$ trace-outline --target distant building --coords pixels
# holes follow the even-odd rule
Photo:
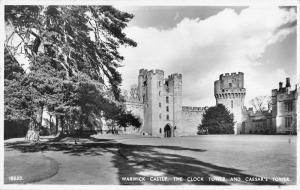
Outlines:
[[[273,125],[272,124],[272,113],[267,111],[263,111],[263,112],[258,111],[254,112],[252,107],[248,109],[244,108],[243,111],[243,122],[242,122],[240,134],[271,134],[275,133],[275,130]]]
[[[290,78],[286,78],[286,85],[284,88],[282,82],[279,83],[279,89],[272,89],[272,100],[271,98],[272,105],[272,110],[268,111],[258,112],[260,111],[254,112],[252,108],[246,109],[245,107],[243,110],[243,120],[241,128],[241,133],[244,134],[289,134],[296,134],[297,124],[297,97],[298,99],[297,87],[293,90],[291,90]]]
[[[207,107],[191,107],[182,105],[182,74],[173,74],[165,78],[163,70],[150,70],[140,69],[138,79],[138,85],[132,86],[129,94],[125,93],[125,104],[127,109],[140,118],[142,126],[137,132],[144,135],[159,136],[163,137],[196,135],[204,113]],[[297,101],[297,89],[291,91],[290,79],[286,78],[286,86],[282,87],[282,82],[279,83],[279,89],[272,90],[272,110],[268,111],[254,112],[252,107],[247,109],[244,105],[246,90],[244,86],[244,73],[239,72],[237,73],[227,73],[219,75],[219,79],[214,82],[214,95],[216,100],[216,104],[223,104],[234,116],[234,120],[235,124],[234,129],[234,134],[272,134],[276,133],[281,134],[285,134],[296,133],[297,113],[296,107]]]
[[[297,85],[295,89],[296,90],[291,90],[290,78],[286,78],[286,83],[285,87],[283,87],[283,83],[279,81],[279,88],[277,89],[273,89],[272,92],[272,121],[275,128],[276,133],[283,133],[287,134],[292,133],[296,133],[297,125],[297,100],[298,96],[297,89]]]

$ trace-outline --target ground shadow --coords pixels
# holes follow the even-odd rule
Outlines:
[[[207,179],[211,176],[221,176],[227,179],[234,177],[239,177],[243,179],[247,178],[257,178],[258,176],[249,175],[238,169],[218,166],[211,163],[204,162],[189,156],[185,156],[186,151],[192,151],[200,154],[207,150],[188,148],[177,146],[164,146],[142,145],[136,145],[121,143],[112,139],[99,139],[90,137],[88,143],[76,144],[53,141],[32,144],[24,142],[9,143],[5,143],[5,151],[11,149],[15,149],[25,153],[26,152],[53,151],[61,151],[66,154],[69,154],[73,156],[82,156],[86,155],[93,156],[100,156],[107,152],[113,153],[112,161],[114,165],[118,170],[119,180],[120,184],[126,185],[153,184],[189,184],[222,185],[229,185],[234,183],[227,181],[210,181]],[[184,181],[182,182],[177,182],[171,181],[167,183],[166,182],[148,181],[124,181],[124,177],[140,177],[142,171],[157,171],[161,172],[166,176],[178,176],[183,177]],[[250,181],[244,184],[265,185],[283,185],[282,183],[270,181]],[[206,181],[196,181],[187,183],[186,179],[189,177],[197,177],[199,176],[203,177]],[[102,184],[100,180],[98,184]]]

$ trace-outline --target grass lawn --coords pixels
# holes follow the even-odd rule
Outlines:
[[[24,154],[26,155],[6,156],[5,159],[5,168],[4,183],[7,184],[25,184],[43,180],[53,176],[58,173],[58,163],[53,159],[40,154],[30,155],[32,154]]]
[[[262,184],[269,185],[296,184],[296,136],[239,135],[209,135],[190,137],[160,138],[123,135],[96,135],[87,139],[80,139],[79,144],[75,145],[72,139],[62,140],[58,142],[43,142],[34,146],[24,142],[5,141],[5,184],[10,175],[22,175],[25,183],[48,184],[161,184],[210,184],[219,185],[242,184]],[[174,177],[182,177],[182,181],[173,181]],[[133,182],[129,177],[141,177]],[[256,180],[266,176],[269,180]],[[235,179],[240,178],[243,180],[229,181],[231,178]],[[219,177],[227,179],[213,180]],[[277,177],[281,177],[279,181],[273,178]],[[45,168],[50,168],[49,172]]]

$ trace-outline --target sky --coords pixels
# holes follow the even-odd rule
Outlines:
[[[146,6],[126,7],[118,7],[116,8],[136,15],[124,30],[128,37],[137,42],[138,47],[123,47],[118,50],[125,58],[120,69],[123,78],[122,89],[129,89],[131,85],[137,83],[139,69],[163,69],[166,77],[173,73],[181,73],[183,77],[183,105],[190,106],[215,106],[214,89],[214,81],[218,79],[219,75],[224,73],[243,72],[245,81],[246,95],[245,103],[247,107],[251,106],[250,100],[256,96],[271,95],[271,90],[277,88],[280,81],[285,82],[285,77],[290,77],[293,88],[296,82],[296,45],[297,41],[296,30],[296,9],[292,7],[261,6],[253,7],[241,7],[173,6]]]

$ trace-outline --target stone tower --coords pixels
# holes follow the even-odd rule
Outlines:
[[[176,130],[180,130],[181,126],[182,97],[182,74],[173,74],[169,76],[165,80],[164,76],[164,72],[161,70],[150,70],[142,69],[139,71],[138,84],[138,96],[140,100],[144,105],[144,125],[141,131],[144,134],[155,136],[175,136]]]
[[[225,75],[221,74],[219,77],[219,80],[215,81],[214,86],[214,95],[216,99],[216,104],[223,104],[230,112],[234,114],[234,119],[235,123],[234,130],[235,134],[239,134],[241,129],[238,127],[242,121],[242,110],[244,106],[244,101],[246,93],[246,89],[244,87],[244,75],[241,71],[237,73],[225,73]]]

